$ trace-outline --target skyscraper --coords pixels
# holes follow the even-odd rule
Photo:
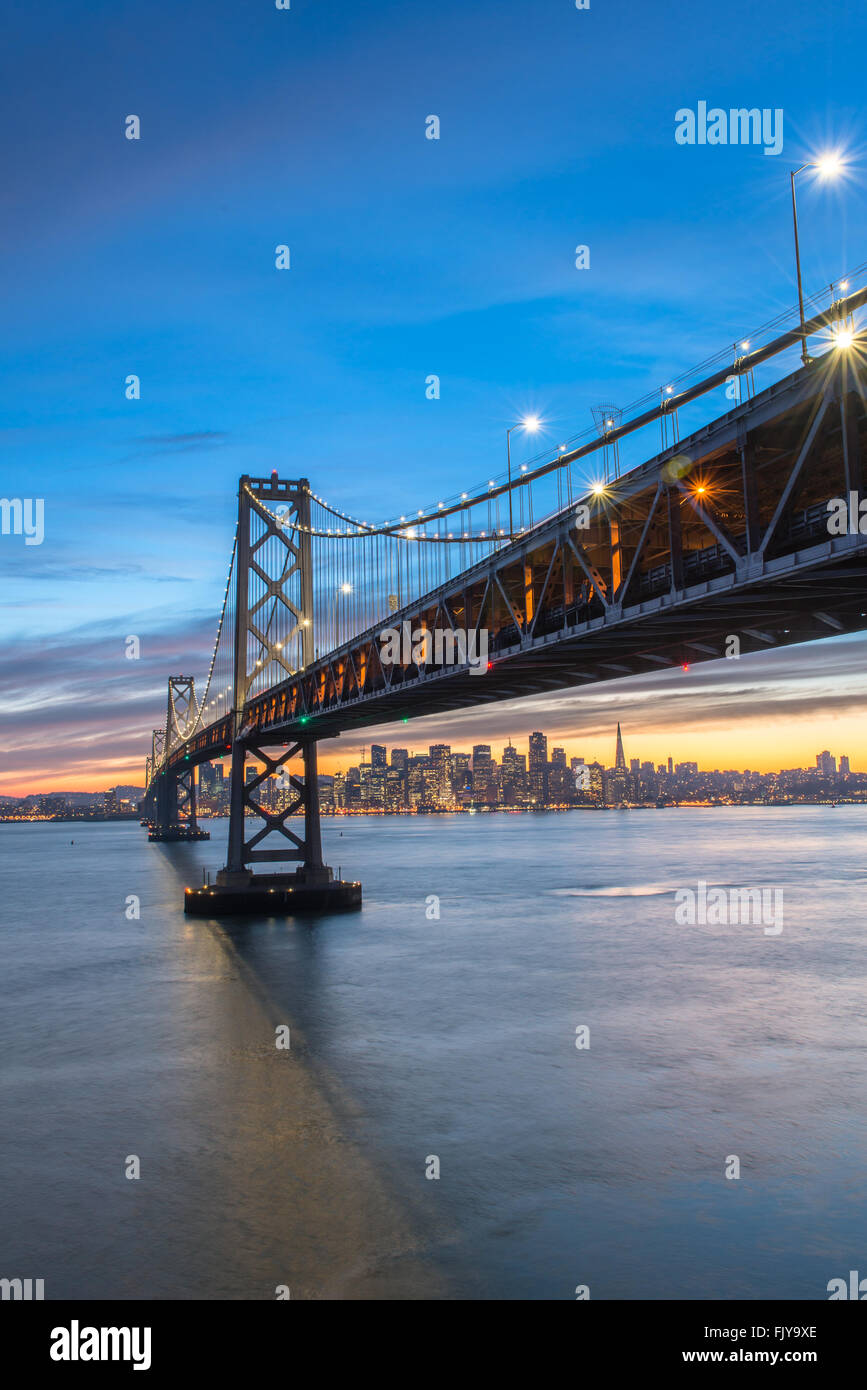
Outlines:
[[[408,804],[412,807],[427,805],[429,798],[432,794],[429,789],[433,784],[433,776],[430,769],[430,759],[428,755],[414,755],[409,758],[407,775],[408,779]]]
[[[527,775],[524,755],[519,754],[510,742],[503,752],[501,767],[500,784],[503,804],[507,806],[525,805],[527,800]]]
[[[543,807],[548,801],[548,778],[547,737],[541,732],[532,732],[529,738],[529,756],[528,760],[529,790],[531,803]]]
[[[454,800],[451,782],[451,750],[449,745],[430,745],[429,750],[430,763],[433,774],[432,780],[434,796],[434,804],[441,808],[451,806]]]
[[[452,753],[450,757],[450,779],[452,791],[456,797],[460,793],[464,793],[470,791],[470,755],[466,753]]]
[[[478,804],[496,805],[497,797],[497,788],[496,769],[492,758],[490,745],[474,745],[472,756],[472,766],[473,800]]]
[[[619,804],[625,801],[628,793],[627,770],[620,723],[618,721],[616,736],[616,751],[614,767],[606,777],[605,782],[605,799],[611,804]]]
[[[407,779],[405,771],[398,767],[393,766],[385,773],[385,806],[387,810],[396,811],[403,810],[407,803]]]
[[[566,750],[560,747],[554,747],[551,753],[550,765],[548,769],[548,804],[561,806],[572,804],[574,800],[575,780],[567,765]]]

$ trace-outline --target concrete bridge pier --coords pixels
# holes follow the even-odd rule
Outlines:
[[[195,770],[191,765],[184,770],[168,769],[156,778],[151,799],[153,819],[149,821],[149,842],[181,842],[209,840],[211,835],[198,827],[196,812]]]
[[[217,917],[225,915],[284,915],[329,912],[359,907],[362,899],[361,883],[335,880],[332,869],[322,861],[316,739],[305,737],[275,752],[267,743],[236,740],[232,750],[229,835],[227,865],[217,872],[215,883],[185,890],[185,912],[190,915]],[[259,799],[259,792],[268,779],[279,774],[285,795],[280,809],[266,808]],[[254,873],[256,863],[281,863],[296,862],[296,869]],[[286,765],[299,756],[303,762],[303,775],[288,773]],[[248,753],[265,765],[248,777]],[[303,814],[303,834],[286,824]],[[279,847],[260,848],[270,835],[278,837]],[[247,838],[249,822],[259,827]]]

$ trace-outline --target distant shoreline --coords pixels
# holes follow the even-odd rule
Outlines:
[[[0,816],[0,824],[57,823],[86,824],[90,823],[115,822],[120,823],[141,820],[140,813],[136,811],[126,814],[108,815],[103,813],[79,816],[71,815],[16,817],[12,816]]]
[[[329,821],[351,818],[421,817],[448,815],[473,815],[560,814],[571,812],[659,811],[677,809],[736,809],[859,806],[867,806],[867,799],[852,799],[840,797],[834,800],[809,800],[797,801],[775,800],[747,802],[695,801],[671,801],[660,805],[652,803],[623,803],[619,805],[589,806],[503,807],[466,807],[410,809],[376,809],[329,811],[323,808],[320,813],[322,818]],[[140,813],[121,815],[0,817],[0,825],[127,823],[140,820]],[[198,821],[227,820],[227,815],[209,816],[199,813]]]

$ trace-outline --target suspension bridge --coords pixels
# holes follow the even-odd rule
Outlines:
[[[316,494],[307,478],[242,476],[238,490],[238,520],[212,656],[199,698],[194,675],[169,676],[166,723],[154,733],[147,763],[144,821],[153,841],[207,838],[196,820],[195,766],[231,754],[228,856],[214,883],[186,889],[185,908],[195,915],[326,910],[360,904],[361,884],[337,880],[321,856],[316,745],[342,732],[722,657],[732,635],[745,653],[867,628],[867,535],[829,533],[828,501],[863,494],[865,447],[864,336],[856,332],[854,315],[867,301],[867,287],[845,295],[830,287],[830,303],[793,328],[781,317],[760,331],[762,345],[738,344],[626,411],[601,407],[593,433],[509,472],[426,508],[378,523],[350,516]],[[805,365],[757,391],[756,369],[800,346]],[[658,427],[660,448],[635,466],[623,467],[621,441]],[[279,811],[264,804],[263,785],[277,772],[291,791]],[[679,434],[695,402],[710,400],[712,419]],[[407,634],[396,660],[384,658],[385,631]],[[481,670],[468,659],[484,634],[487,657]],[[590,480],[581,471],[587,459],[596,471]]]

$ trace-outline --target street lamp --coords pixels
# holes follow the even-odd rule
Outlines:
[[[809,162],[794,171],[790,171],[793,220],[797,281],[799,302],[800,326],[802,342],[802,363],[807,366],[811,359],[807,350],[807,345],[800,259],[795,183],[796,176],[810,168],[816,168],[822,177],[832,177],[839,172],[842,166],[838,156],[831,154],[814,161]]]
[[[541,422],[537,416],[532,415],[525,418],[507,429],[507,458],[508,480],[509,514],[509,536],[510,540],[514,539],[511,475],[510,435],[515,429],[521,428],[530,433],[534,433],[540,428]]]

